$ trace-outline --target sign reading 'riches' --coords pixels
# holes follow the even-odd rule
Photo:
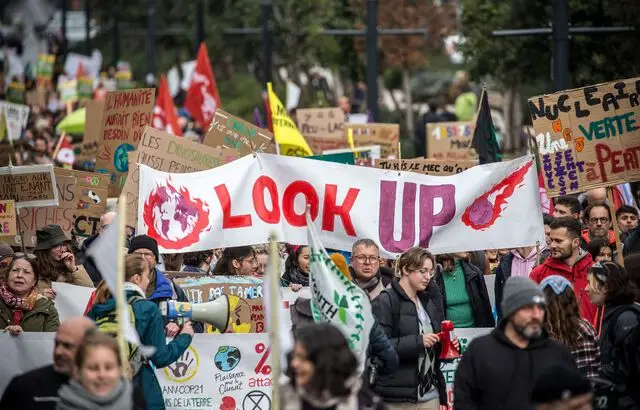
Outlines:
[[[630,181],[640,180],[640,134],[638,130],[640,117],[640,77],[595,85],[531,98],[528,102],[535,131],[539,157],[542,168],[543,178],[547,192],[551,196],[563,195],[601,186],[608,186]]]
[[[420,158],[411,159],[395,160],[382,159],[376,160],[375,167],[386,170],[403,171],[407,171],[419,173],[426,175],[436,175],[441,176],[454,175],[462,172],[476,165],[478,165],[476,161],[469,160],[455,161],[444,161]]]
[[[152,122],[152,113],[155,101],[155,89],[149,88],[110,92],[106,94],[101,130],[99,134],[100,145],[96,163],[96,172],[111,174],[111,184],[109,188],[109,196],[118,196],[125,182],[128,169],[128,152],[135,150],[142,137],[144,127]]]
[[[428,123],[426,126],[427,150],[427,157],[432,158],[446,160],[465,160],[470,158],[469,145],[472,138],[475,126],[473,122],[443,122],[441,123]]]
[[[215,113],[213,120],[202,144],[215,148],[219,147],[237,149],[242,155],[247,154],[264,152],[275,153],[275,143],[273,134],[242,119],[234,116],[218,108]]]

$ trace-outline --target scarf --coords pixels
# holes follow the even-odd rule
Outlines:
[[[131,409],[133,404],[132,384],[126,380],[121,380],[117,387],[109,395],[101,397],[91,395],[77,380],[72,380],[67,384],[62,386],[58,392],[60,400],[56,406],[56,410],[116,410]]]
[[[129,282],[124,282],[124,291],[133,291],[139,294],[141,297],[146,298],[145,292],[137,285],[133,283]]]
[[[354,376],[345,381],[345,386],[349,387],[350,393],[347,397],[333,397],[326,391],[319,395],[310,393],[304,389],[294,387],[290,384],[282,386],[283,402],[282,408],[285,410],[302,410],[302,399],[315,408],[331,408],[335,406],[336,410],[359,410],[358,394],[362,385],[360,377]]]
[[[290,271],[290,283],[297,284],[299,284],[305,287],[309,287],[309,274],[305,273],[298,268],[296,267]]]
[[[34,308],[38,295],[35,288],[30,291],[28,295],[24,297],[20,297],[16,295],[10,290],[6,284],[2,284],[0,287],[0,296],[4,302],[9,308],[11,311],[11,325],[20,325],[24,311],[30,311]]]
[[[367,294],[374,290],[378,285],[380,282],[379,272],[374,277],[368,280],[361,280],[354,277],[353,281],[355,282],[358,287],[364,290]]]

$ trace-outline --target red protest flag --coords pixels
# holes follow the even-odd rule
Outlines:
[[[169,90],[167,81],[165,76],[163,73],[161,76],[156,103],[153,114],[153,126],[158,129],[165,130],[170,133],[177,136],[182,136],[182,131],[179,125],[175,106]]]
[[[221,103],[210,61],[205,44],[201,43],[197,58],[196,66],[193,72],[190,84],[185,101],[185,106],[195,121],[207,128],[214,116],[217,107],[221,106]]]

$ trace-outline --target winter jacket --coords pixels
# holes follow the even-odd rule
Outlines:
[[[559,275],[564,277],[571,282],[580,307],[580,315],[591,324],[595,317],[596,308],[591,302],[587,294],[585,289],[587,285],[587,274],[589,269],[593,264],[592,256],[589,253],[581,251],[581,253],[572,268],[561,260],[555,259],[551,257],[545,260],[543,264],[535,268],[531,273],[530,278],[539,284],[543,280],[547,277],[553,275]]]
[[[522,349],[513,344],[504,333],[506,322],[502,322],[491,334],[473,339],[459,362],[455,375],[454,392],[454,409],[459,410],[492,410],[496,409],[509,410],[534,410],[529,398],[536,379],[551,366],[555,364],[565,364],[575,369],[576,365],[568,347],[551,340],[545,332],[539,339],[530,342],[526,349]]]
[[[474,314],[475,327],[495,327],[495,321],[483,273],[474,265],[465,261],[461,261],[461,266],[463,270],[465,278],[465,285]],[[434,278],[441,292],[445,313],[447,308],[447,299],[442,267],[438,264]]]
[[[95,264],[94,260],[87,253],[88,249],[94,241],[99,237],[98,233],[88,238],[83,242],[77,257],[78,262],[82,264],[93,283],[96,288],[98,284],[102,279],[102,276]]]
[[[157,368],[163,368],[177,361],[187,349],[191,343],[192,337],[186,334],[178,334],[171,342],[166,343],[163,317],[155,303],[148,300],[140,300],[133,303],[132,308],[135,318],[135,327],[143,345],[155,347],[156,351],[150,359],[151,363]],[[151,366],[147,362],[134,378],[134,384],[143,389],[149,410],[164,410],[165,406],[160,385]],[[103,304],[94,305],[87,316],[94,321],[98,318],[106,315],[115,309],[115,301],[112,297]],[[134,292],[127,291],[127,298],[138,294]]]
[[[623,256],[625,257],[633,253],[640,252],[640,225],[638,227],[629,232],[629,233],[623,244]]]
[[[175,300],[181,302],[190,302],[185,292],[171,279],[167,279],[163,272],[157,268],[155,270],[155,288],[151,295],[147,299],[153,302],[157,305],[164,301]],[[203,333],[204,329],[203,323],[199,322],[191,322],[195,333]],[[165,325],[172,321],[165,318],[163,318]],[[174,290],[175,292],[175,299],[174,296]]]
[[[61,275],[54,281],[58,282],[67,283],[78,286],[90,287],[90,288],[94,287],[93,283],[87,272],[83,266],[79,264],[77,271],[69,273],[69,279]],[[52,287],[52,280],[41,276],[38,282],[37,289],[41,291]]]
[[[15,376],[10,382],[6,388],[0,400],[0,409],[41,410],[54,410],[58,400],[58,391],[62,385],[66,384],[69,380],[69,376],[55,371],[52,364],[43,367],[37,368],[20,375]]]
[[[515,256],[511,253],[501,257],[495,273],[496,275],[494,285],[495,303],[495,307],[497,315],[497,321],[502,320],[502,309],[501,304],[503,297],[504,286],[507,280],[511,275],[513,260]],[[546,248],[540,251],[540,264],[543,264],[549,256],[550,250]]]
[[[394,280],[389,288],[385,289],[373,302],[372,306],[374,315],[398,354],[399,362],[399,369],[392,375],[379,374],[374,390],[387,402],[407,402],[416,403],[418,398],[418,387],[419,359],[427,353],[423,343],[416,306],[401,287],[398,281]],[[418,293],[418,298],[427,312],[435,333],[440,332],[441,324],[445,317],[441,293],[436,283],[432,280],[426,290]],[[447,403],[446,387],[444,377],[440,367],[439,355],[441,347],[439,343],[431,349],[435,349],[434,378],[441,405]]]
[[[387,410],[382,399],[366,389],[359,389],[343,399],[339,401],[335,399],[329,399],[330,403],[320,403],[305,397],[290,383],[281,386],[281,399],[280,408],[275,410]]]
[[[24,311],[20,325],[24,332],[56,332],[60,323],[58,313],[53,302],[45,296],[39,295],[34,307],[31,311]],[[11,324],[11,310],[0,297],[0,329],[3,329]]]
[[[618,405],[620,409],[640,409],[640,403],[635,403],[627,391],[633,387],[628,387],[630,376],[629,361],[627,357],[638,352],[639,346],[633,344],[630,340],[635,327],[639,326],[640,312],[640,306],[636,304],[630,305],[605,305],[601,327],[598,322],[598,328],[601,357],[600,376],[615,384],[620,395]],[[640,381],[636,381],[635,387]]]

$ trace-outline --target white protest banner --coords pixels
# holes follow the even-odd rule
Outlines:
[[[349,250],[358,238],[370,238],[376,242],[385,256],[393,256],[413,246],[429,248],[435,254],[464,251],[531,246],[544,239],[537,174],[533,156],[527,156],[511,161],[477,166],[459,174],[450,176],[427,176],[409,172],[390,172],[378,169],[266,154],[248,156],[214,169],[194,173],[170,174],[140,165],[138,233],[149,235],[157,240],[161,253],[189,252],[208,249],[265,243],[273,232],[280,240],[294,244],[307,244],[305,212],[307,203],[320,239],[326,247],[339,250]]]
[[[209,335],[196,334],[190,346],[176,362],[162,369],[155,369],[167,410],[186,409],[194,410],[209,409],[234,410],[238,409],[255,410],[269,410],[271,402],[271,349],[268,334],[231,334]],[[53,363],[54,333],[24,333],[17,337],[12,337],[5,333],[0,334],[0,396],[13,376]]]
[[[1,119],[3,112],[5,117],[7,126],[7,133],[10,140],[13,141],[20,139],[22,131],[27,125],[30,109],[28,105],[17,104],[4,101],[0,101],[0,117]]]
[[[311,305],[313,316],[315,322],[329,322],[338,328],[344,335],[348,342],[351,349],[358,358],[361,372],[364,368],[369,344],[369,335],[375,320],[373,316],[370,302],[366,293],[343,274],[329,257],[316,232],[315,227],[307,213],[308,241],[310,252],[310,286],[312,294]]]
[[[52,288],[56,291],[55,306],[59,316],[60,322],[64,321],[64,320],[83,315],[89,300],[95,288],[73,285],[66,283],[53,281],[52,284]]]

